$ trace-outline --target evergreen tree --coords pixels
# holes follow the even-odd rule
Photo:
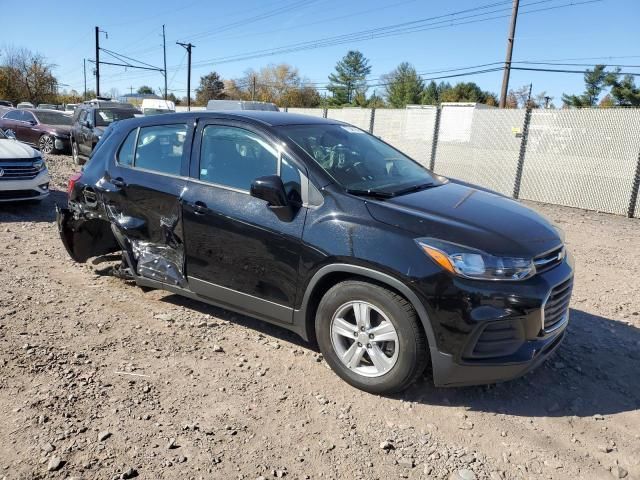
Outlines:
[[[633,106],[635,107],[640,106],[640,87],[636,86],[633,76],[629,75],[625,75],[620,81],[617,74],[614,76],[608,76],[606,84],[611,87],[610,95],[617,106]]]
[[[221,99],[225,98],[224,91],[224,83],[217,72],[214,71],[201,77],[199,86],[195,89],[196,96],[195,103],[199,105],[206,105],[209,99]]]
[[[329,75],[329,84],[327,88],[334,95],[330,102],[335,105],[354,104],[356,99],[361,100],[366,94],[367,89],[366,76],[372,71],[368,61],[360,51],[349,51],[336,65],[335,72]]]
[[[598,104],[599,97],[605,87],[615,81],[617,77],[617,73],[605,72],[606,65],[599,64],[595,66],[593,70],[587,70],[584,75],[585,89],[584,93],[580,95],[571,95],[563,94],[562,99],[565,105],[576,107],[592,107]]]
[[[420,103],[424,87],[424,83],[414,67],[407,62],[403,62],[394,70],[383,77],[386,83],[385,88],[387,101],[392,107],[399,108],[404,108],[408,104],[415,104]]]

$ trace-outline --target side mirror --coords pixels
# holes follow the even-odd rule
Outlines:
[[[280,177],[276,175],[270,175],[257,178],[252,184],[251,187],[250,192],[252,196],[266,201],[270,207],[283,207],[288,205],[286,194],[283,183]]]
[[[288,201],[282,179],[276,175],[271,175],[256,178],[251,185],[250,192],[251,196],[266,201],[269,207],[281,221],[291,221],[293,217],[293,209]]]
[[[91,122],[87,120],[84,123],[84,127],[89,128],[91,128]]]
[[[38,123],[34,120],[29,120],[28,123],[32,126],[38,125],[36,124]]]

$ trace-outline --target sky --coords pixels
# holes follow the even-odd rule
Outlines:
[[[215,70],[225,79],[241,77],[247,69],[283,62],[296,67],[302,76],[323,86],[338,60],[349,50],[358,49],[371,61],[371,85],[403,61],[409,61],[425,79],[500,67],[500,64],[474,68],[467,67],[504,62],[511,1],[487,0],[292,0],[221,2],[208,0],[156,1],[113,0],[107,3],[67,0],[60,9],[42,0],[23,2],[0,0],[0,11],[10,14],[10,21],[3,20],[0,30],[0,46],[24,47],[44,55],[55,67],[54,72],[63,88],[83,91],[83,59],[95,59],[94,27],[99,25],[101,47],[158,67],[163,66],[162,25],[166,28],[167,61],[169,89],[179,97],[186,95],[186,51],[175,42],[193,42],[192,90],[201,76]],[[514,62],[557,62],[583,64],[603,63],[629,65],[621,70],[640,73],[640,0],[521,0],[513,57]],[[583,89],[582,75],[524,71],[512,71],[510,87],[516,88],[532,83],[534,94],[545,91],[560,105],[562,93],[580,93]],[[259,51],[267,53],[280,47],[334,37],[413,21],[414,31],[378,38],[347,39],[346,43],[255,58],[226,61],[221,59]],[[164,84],[162,73],[102,65],[101,70],[101,90],[104,95],[113,88],[123,95],[145,84],[159,90]],[[484,89],[499,94],[503,72],[495,71],[448,79],[452,83],[459,81],[475,81]],[[584,70],[585,66],[566,66],[519,64],[517,66]],[[87,83],[90,90],[96,86],[91,64],[87,62]],[[383,87],[374,87],[369,93],[383,94]],[[118,62],[103,52],[100,60]],[[430,73],[462,68],[468,69],[441,73]]]

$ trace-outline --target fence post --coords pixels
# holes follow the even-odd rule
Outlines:
[[[513,198],[518,199],[520,191],[524,165],[530,123],[532,111],[532,107],[527,106],[525,113],[524,122],[522,132],[522,136],[517,167],[513,193]]]
[[[440,119],[442,111],[441,107],[436,106],[436,115],[432,140],[432,145],[430,163],[429,168],[432,172],[435,167],[435,163],[439,133],[440,125]]]
[[[375,107],[373,107],[372,109],[371,107],[370,118],[369,133],[372,134],[373,134],[374,129],[375,117]]]
[[[634,177],[629,205],[627,215],[629,218],[633,218],[634,216],[640,189],[640,153],[639,153]]]

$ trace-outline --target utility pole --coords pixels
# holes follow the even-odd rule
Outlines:
[[[196,46],[188,42],[187,44],[179,42],[175,42],[179,45],[185,48],[187,52],[188,60],[188,66],[187,89],[187,103],[188,111],[190,111],[191,98],[190,97],[191,73],[191,69],[192,49]]]
[[[100,49],[99,44],[99,28],[97,25],[95,28],[95,65],[96,71],[95,69],[96,79],[96,97],[100,97],[100,66],[99,53]]]
[[[86,59],[87,58],[83,59],[83,64],[84,82],[84,91],[83,100],[87,101],[86,100],[87,94],[87,89],[86,70]]]
[[[165,27],[164,23],[162,27],[163,42],[163,46],[164,68],[164,99],[167,100],[167,76],[166,55],[166,42],[165,31]]]
[[[507,50],[505,63],[503,77],[500,101],[499,106],[501,108],[505,108],[506,104],[506,98],[508,93],[508,89],[510,74],[512,57],[515,35],[516,25],[519,6],[519,0],[513,0],[511,20],[507,45]]]
[[[255,99],[256,93],[256,78],[255,73],[252,77],[252,101],[256,100]]]

